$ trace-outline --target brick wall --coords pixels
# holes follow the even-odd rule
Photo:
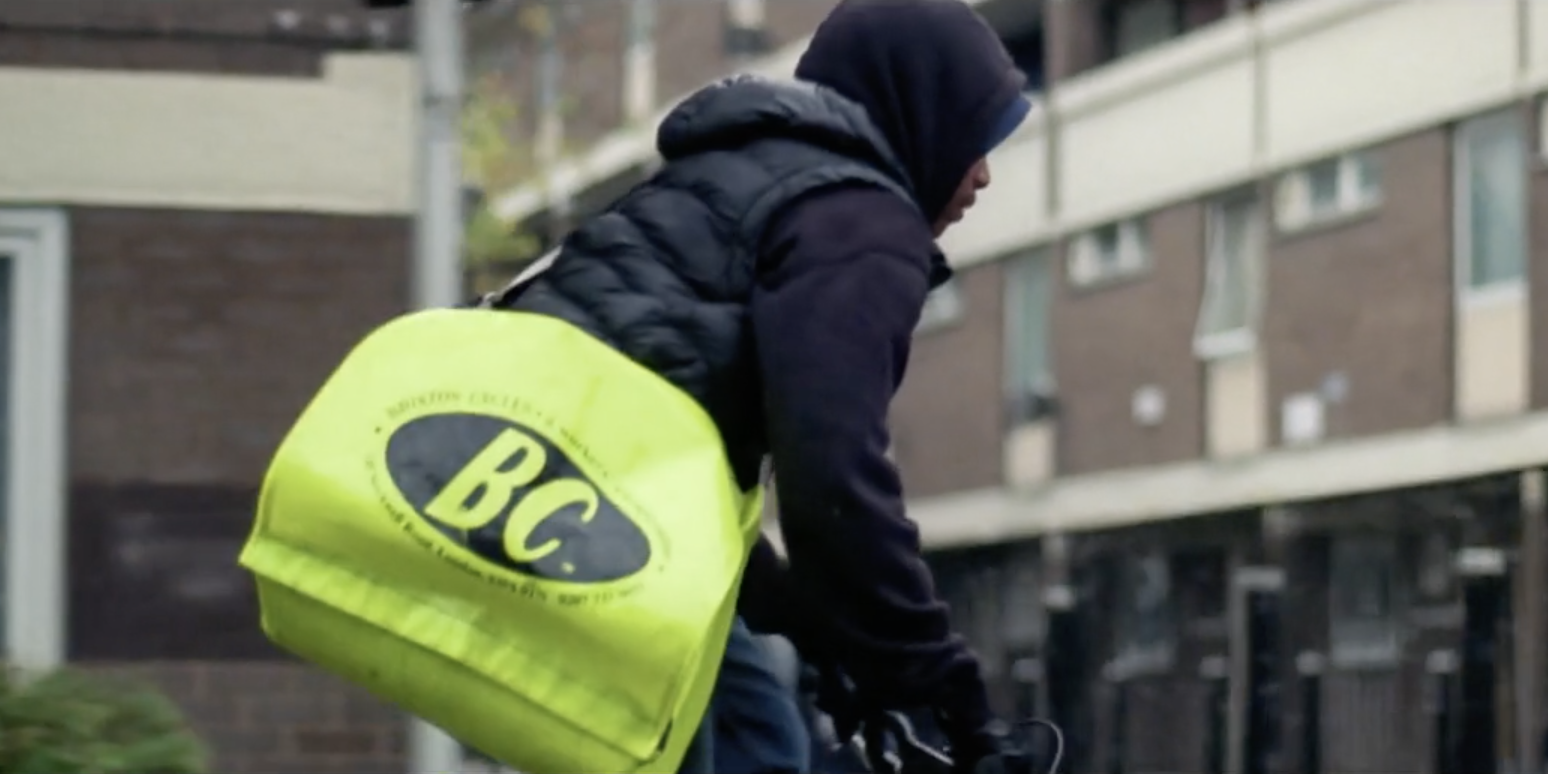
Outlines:
[[[251,524],[257,486],[272,451],[314,391],[359,338],[406,307],[411,228],[407,218],[73,207],[69,212],[72,253],[70,392],[69,654],[73,660],[135,671],[153,678],[182,702],[217,751],[219,772],[401,772],[401,724],[395,711],[277,654],[260,635],[251,581],[234,560]]]
[[[89,670],[130,678],[161,689],[184,710],[193,729],[214,748],[213,771],[223,774],[400,774],[406,770],[405,750],[407,725],[403,715],[355,687],[307,667],[291,663],[140,662],[95,664]]]
[[[356,48],[406,48],[410,39],[407,14],[400,12],[368,12],[355,0],[309,0],[305,3],[266,2],[206,3],[195,0],[8,0],[0,6],[0,24],[5,30],[5,40],[0,46],[0,66],[59,67],[313,77],[319,74],[323,55],[332,50]],[[294,28],[282,28],[275,13],[285,9],[297,11]],[[367,20],[377,20],[383,37],[373,38]]]
[[[1190,201],[1148,215],[1151,268],[1146,274],[1087,289],[1075,289],[1064,279],[1061,259],[1058,286],[1051,294],[1054,371],[1058,376],[1061,397],[1058,418],[1059,471],[1062,476],[1199,458],[1203,450],[1203,370],[1191,349],[1204,279],[1204,218],[1202,205]],[[1132,419],[1132,398],[1135,390],[1148,385],[1159,386],[1166,398],[1166,415],[1156,427],[1141,426]]]
[[[1275,238],[1267,257],[1267,299],[1261,329],[1267,375],[1270,439],[1279,437],[1279,406],[1289,394],[1316,389],[1328,373],[1342,372],[1348,378],[1348,398],[1328,408],[1327,429],[1330,436],[1368,435],[1448,422],[1452,408],[1453,271],[1451,233],[1452,207],[1447,133],[1442,129],[1407,137],[1374,150],[1383,171],[1383,203],[1366,216],[1329,227]]]
[[[960,271],[957,276],[964,304],[963,318],[949,326],[916,336],[910,358],[908,374],[892,408],[893,448],[909,495],[915,497],[996,485],[1002,481],[1003,400],[1002,377],[1004,314],[1003,262],[991,262]]]

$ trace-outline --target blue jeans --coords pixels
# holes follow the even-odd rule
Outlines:
[[[807,772],[809,768],[809,737],[793,691],[782,685],[774,670],[769,653],[739,617],[734,623],[708,712],[679,770],[679,774],[766,774]]]

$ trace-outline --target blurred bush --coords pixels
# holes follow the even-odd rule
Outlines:
[[[0,670],[0,774],[208,774],[208,753],[201,741],[190,731],[180,710],[157,690],[130,681],[64,669],[40,676],[22,677],[15,670]]]

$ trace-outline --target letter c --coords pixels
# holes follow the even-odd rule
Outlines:
[[[551,538],[535,548],[526,548],[527,541],[541,523],[567,506],[581,504],[585,507],[580,517],[583,522],[589,522],[594,518],[599,506],[599,495],[593,486],[581,479],[567,478],[552,481],[541,486],[525,496],[509,516],[504,526],[502,535],[504,551],[513,561],[527,564],[544,558],[560,548],[562,541],[557,538]]]

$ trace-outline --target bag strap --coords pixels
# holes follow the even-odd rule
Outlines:
[[[500,290],[485,294],[478,303],[478,308],[489,309],[506,305],[516,292],[546,271],[551,268],[559,254],[561,248],[555,248],[548,253],[537,259],[524,268],[513,280]]]

